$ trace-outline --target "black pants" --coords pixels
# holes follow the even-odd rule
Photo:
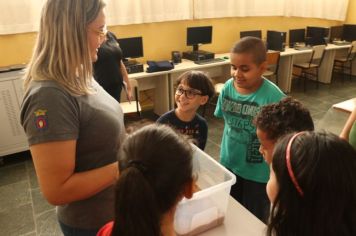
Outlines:
[[[106,91],[115,99],[119,102],[120,102],[120,98],[122,87],[121,85],[116,85],[118,86],[113,86],[109,88],[105,88]]]
[[[263,222],[266,223],[269,215],[270,206],[270,202],[267,195],[266,190],[266,183],[260,183],[244,179],[241,177],[235,174],[236,178],[236,183],[232,186],[231,190],[230,195],[247,209],[258,218]]]

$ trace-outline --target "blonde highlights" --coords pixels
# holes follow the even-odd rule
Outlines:
[[[74,95],[84,95],[91,92],[92,68],[92,63],[87,35],[87,28],[88,24],[95,20],[99,13],[104,8],[105,4],[102,0],[48,0],[43,7],[41,16],[40,27],[32,57],[28,65],[25,77],[25,89],[27,90],[31,81],[48,80],[53,80],[57,82],[69,92]]]

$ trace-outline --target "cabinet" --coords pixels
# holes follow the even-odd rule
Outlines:
[[[8,155],[14,153],[23,151],[28,150],[27,138],[20,123],[20,107],[22,100],[23,96],[22,81],[23,71],[12,71],[10,72],[0,73],[0,156]]]

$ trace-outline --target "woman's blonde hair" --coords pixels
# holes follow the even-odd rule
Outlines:
[[[92,63],[87,35],[87,28],[88,24],[95,20],[99,13],[105,6],[104,0],[48,0],[43,7],[41,17],[40,26],[33,54],[26,71],[24,86],[27,91],[29,84],[32,80],[53,80],[57,82],[73,95],[83,95],[91,92],[90,83],[92,79]]]

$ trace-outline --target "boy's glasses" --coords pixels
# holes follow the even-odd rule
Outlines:
[[[181,95],[185,94],[185,95],[188,99],[192,99],[197,95],[202,95],[202,93],[197,91],[193,89],[190,89],[186,90],[182,88],[177,88],[176,91],[176,95],[182,96]]]

